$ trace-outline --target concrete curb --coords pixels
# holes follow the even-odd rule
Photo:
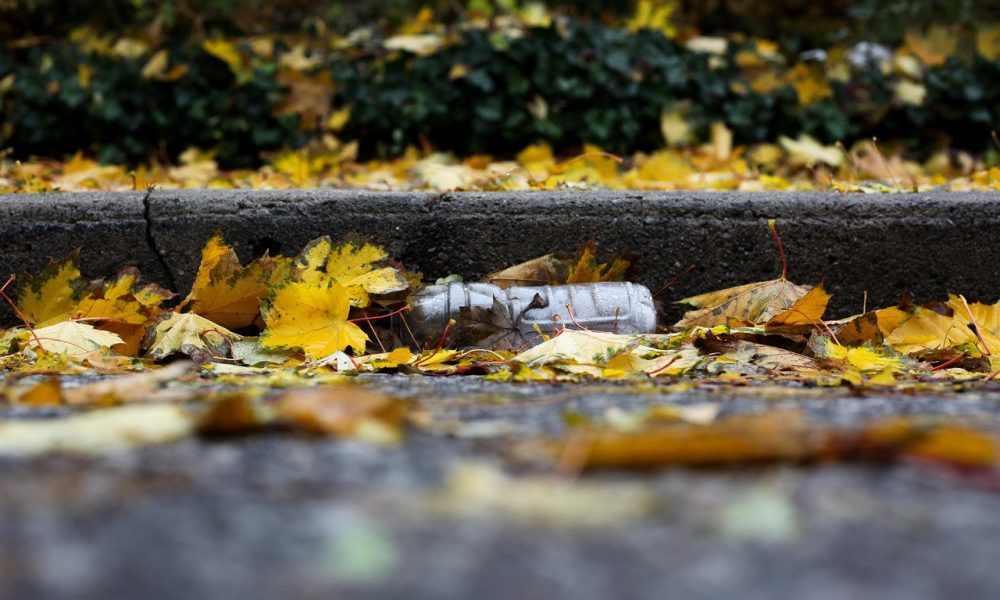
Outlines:
[[[961,292],[971,299],[994,301],[1000,293],[1000,193],[946,193],[871,195],[816,193],[658,192],[571,191],[438,194],[347,190],[157,190],[151,193],[109,193],[0,195],[0,273],[37,271],[49,260],[81,246],[83,271],[90,277],[109,276],[123,266],[137,265],[148,279],[185,291],[194,277],[203,243],[211,234],[221,230],[245,260],[264,251],[296,253],[308,240],[327,233],[336,239],[352,233],[387,246],[393,255],[432,278],[457,272],[469,278],[554,250],[569,250],[593,235],[602,252],[631,251],[642,255],[640,282],[655,289],[691,265],[696,267],[663,296],[664,301],[727,286],[775,277],[781,269],[765,223],[775,217],[791,263],[790,280],[811,284],[823,279],[834,296],[831,306],[835,316],[859,311],[867,290],[869,306],[893,304],[905,291],[917,300],[944,298],[949,291]]]

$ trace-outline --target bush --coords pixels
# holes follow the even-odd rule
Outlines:
[[[920,105],[901,102],[893,91],[902,76],[873,67],[853,69],[847,81],[830,81],[830,93],[808,102],[787,82],[754,93],[736,57],[753,46],[731,44],[724,57],[695,52],[655,31],[630,32],[585,21],[567,21],[559,26],[526,29],[520,37],[505,37],[489,30],[468,29],[457,42],[429,56],[387,51],[379,44],[334,54],[308,73],[329,70],[336,89],[331,105],[351,108],[350,116],[339,136],[360,141],[363,156],[391,156],[414,144],[463,153],[512,154],[531,143],[544,140],[558,150],[574,150],[587,141],[619,154],[661,147],[660,116],[665,109],[681,109],[696,135],[705,138],[712,122],[723,121],[733,130],[736,143],[754,143],[807,133],[826,143],[876,136],[906,141],[911,148],[929,150],[945,141],[977,152],[985,148],[1000,117],[1000,62],[979,57],[964,60],[956,57],[924,71],[926,98]],[[5,123],[0,133],[0,145],[12,147],[15,157],[34,155],[57,157],[83,149],[105,161],[135,163],[151,158],[174,158],[188,146],[217,150],[219,163],[227,167],[254,166],[265,153],[286,146],[297,147],[321,132],[321,126],[302,131],[303,120],[278,108],[286,96],[303,92],[284,89],[279,79],[281,43],[272,55],[245,60],[245,71],[237,78],[232,66],[194,44],[169,45],[169,65],[187,70],[174,78],[148,78],[142,72],[155,48],[131,59],[60,43],[0,54],[0,98]]]
[[[73,45],[31,49],[18,64],[0,58],[0,78],[12,74],[15,84],[4,105],[7,130],[0,132],[0,142],[13,148],[17,157],[34,155],[58,158],[80,150],[94,155],[103,162],[136,164],[151,158],[175,159],[187,147],[217,149],[220,162],[230,167],[250,167],[260,164],[260,153],[302,143],[305,138],[298,131],[298,119],[293,116],[274,117],[271,109],[284,94],[274,75],[274,67],[257,69],[250,80],[238,85],[226,64],[198,49],[178,49],[173,59],[191,66],[185,75],[174,82],[150,80],[140,74],[146,59],[121,59],[88,54]]]

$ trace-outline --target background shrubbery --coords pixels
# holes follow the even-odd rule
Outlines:
[[[696,51],[655,29],[625,26],[627,15],[610,14],[599,2],[567,3],[565,12],[579,15],[541,26],[434,29],[449,41],[434,52],[387,49],[380,41],[425,3],[372,0],[350,3],[301,0],[214,0],[198,3],[197,13],[183,1],[110,0],[93,3],[0,0],[0,30],[9,41],[0,57],[0,147],[11,147],[14,158],[35,155],[58,158],[81,149],[107,162],[137,163],[150,159],[173,160],[188,146],[214,150],[223,167],[258,165],[263,153],[300,145],[327,131],[359,141],[363,157],[395,155],[414,145],[466,153],[511,154],[538,140],[561,150],[579,149],[585,141],[618,154],[662,147],[661,116],[676,110],[691,127],[692,141],[706,138],[711,122],[722,121],[733,131],[736,143],[750,143],[806,133],[826,143],[874,137],[899,140],[920,153],[947,145],[981,152],[1000,119],[1000,60],[983,56],[956,34],[991,10],[971,2],[707,2],[672,16],[675,22],[709,34],[737,27],[783,40],[776,50],[763,51],[749,34],[733,38],[721,54]],[[824,55],[800,56],[816,39],[850,48],[850,38],[900,43],[900,28],[882,30],[882,18],[903,19],[948,22],[957,41],[951,55],[907,71],[887,60],[855,61],[849,70],[827,78]],[[337,47],[330,36],[375,18],[384,25],[359,42]],[[454,2],[442,2],[437,23],[461,17]],[[772,69],[783,75],[765,86],[754,69]],[[919,99],[900,95],[900,85],[920,86]],[[812,23],[799,29],[784,29],[784,22]],[[795,70],[807,80],[797,83],[786,75]],[[496,19],[504,10],[485,1]],[[749,69],[746,57],[764,55]]]

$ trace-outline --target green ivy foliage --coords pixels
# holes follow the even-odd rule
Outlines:
[[[336,86],[333,107],[351,106],[350,118],[338,136],[360,142],[362,156],[392,156],[415,144],[461,153],[513,154],[529,144],[542,141],[561,151],[574,151],[587,141],[618,154],[661,148],[660,116],[664,109],[682,107],[696,134],[705,138],[713,121],[723,121],[733,130],[736,144],[772,141],[783,135],[809,134],[826,143],[877,137],[903,141],[913,150],[926,152],[944,144],[981,152],[991,143],[990,133],[1000,122],[1000,61],[955,57],[925,72],[926,100],[918,106],[901,103],[893,96],[897,76],[872,68],[854,70],[849,81],[832,83],[833,96],[803,107],[792,86],[781,86],[761,94],[748,91],[734,56],[741,48],[731,46],[725,58],[696,53],[654,31],[631,32],[586,21],[570,21],[559,27],[527,29],[521,37],[503,38],[484,30],[468,30],[459,41],[427,57],[380,49],[332,55],[327,66]],[[113,58],[86,53],[71,44],[60,43],[0,54],[0,80],[13,81],[9,89],[0,88],[0,148],[10,147],[15,157],[42,156],[58,158],[81,149],[107,162],[137,163],[151,158],[174,159],[189,146],[215,150],[222,167],[256,166],[267,152],[301,145],[322,131],[301,131],[296,115],[276,116],[275,106],[286,92],[278,82],[276,62],[257,61],[252,77],[236,80],[225,63],[193,45],[177,44],[169,48],[171,64],[186,64],[187,73],[175,81],[155,81],[140,75],[146,59]],[[88,85],[81,85],[81,64],[92,72]]]

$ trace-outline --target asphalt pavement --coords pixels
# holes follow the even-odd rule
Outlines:
[[[850,427],[893,415],[951,415],[1000,431],[1000,387],[935,396],[856,394],[847,389],[784,388],[779,390],[709,388],[684,391],[608,384],[518,384],[485,381],[477,377],[361,376],[362,383],[413,400],[433,417],[397,447],[276,432],[221,439],[195,439],[92,458],[64,456],[0,459],[0,597],[5,598],[488,598],[716,598],[879,599],[995,598],[1000,591],[999,498],[996,482],[908,462],[888,464],[844,463],[691,469],[667,468],[641,472],[597,471],[567,481],[541,466],[510,460],[513,441],[564,430],[567,411],[602,419],[612,407],[627,410],[661,404],[718,403],[726,415],[799,407],[811,422]],[[63,409],[7,409],[0,418],[59,417]]]

